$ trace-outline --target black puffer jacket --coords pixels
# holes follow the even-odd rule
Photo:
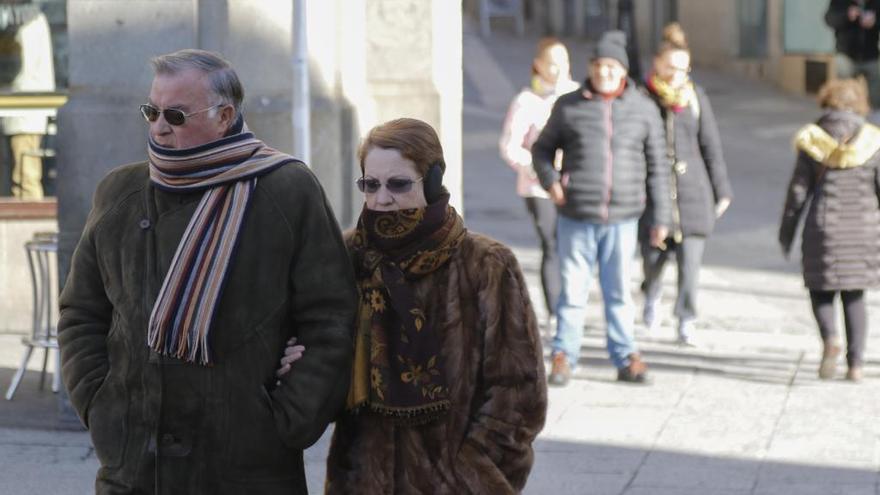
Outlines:
[[[732,190],[729,182],[716,120],[708,98],[702,88],[696,86],[697,103],[677,113],[665,108],[654,93],[649,92],[660,110],[666,128],[672,127],[674,131],[674,160],[685,163],[685,167],[677,173],[671,186],[674,194],[672,235],[678,230],[683,236],[708,236],[713,230],[715,218],[714,205],[720,198],[732,198]],[[646,214],[650,219],[649,210]]]
[[[848,169],[820,163],[800,150],[788,191],[779,232],[779,240],[786,254],[790,249],[804,208],[810,199],[802,236],[803,272],[806,288],[817,290],[853,290],[874,287],[880,283],[880,194],[880,153],[875,152],[866,162]],[[844,141],[856,134],[864,123],[862,118],[852,113],[835,111],[826,114],[816,123],[836,140]],[[878,149],[875,141],[873,150]]]
[[[617,222],[641,217],[647,203],[652,206],[653,217],[650,224],[668,226],[670,219],[669,182],[669,168],[666,164],[665,149],[662,124],[656,105],[636,88],[631,79],[621,96],[613,99],[606,99],[591,90],[588,83],[579,90],[562,96],[557,100],[547,124],[532,148],[533,164],[542,186],[547,190],[555,181],[561,181],[566,194],[566,204],[559,209],[560,213],[568,217],[600,223]],[[558,171],[552,166],[557,148],[563,152],[562,169]]]
[[[835,31],[836,41],[836,50],[856,61],[870,61],[878,59],[878,38],[880,38],[880,16],[871,29],[865,29],[861,27],[858,20],[850,21],[847,13],[850,6],[857,6],[863,2],[862,10],[872,10],[876,14],[880,15],[880,0],[831,0],[825,15],[825,23]]]

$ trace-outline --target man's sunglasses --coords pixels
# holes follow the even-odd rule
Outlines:
[[[414,183],[422,181],[423,177],[415,180],[407,178],[390,178],[384,185],[388,192],[395,194],[402,194],[407,193],[411,190]],[[355,181],[360,192],[372,194],[377,192],[383,184],[378,179],[362,177]]]
[[[187,114],[180,110],[171,108],[160,109],[150,104],[144,104],[140,105],[139,110],[147,122],[155,122],[161,113],[166,122],[173,126],[178,126],[183,125],[188,117],[211,110],[215,108],[223,105],[223,103],[219,103],[203,109],[192,112]]]

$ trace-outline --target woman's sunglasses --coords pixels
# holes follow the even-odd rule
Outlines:
[[[407,193],[411,190],[414,183],[422,181],[423,177],[415,180],[407,178],[389,178],[384,185],[388,192],[395,194],[402,194]],[[383,184],[378,179],[372,178],[360,177],[356,182],[358,189],[363,193],[375,194]]]
[[[156,121],[161,113],[166,122],[173,126],[179,126],[183,125],[188,117],[211,110],[215,108],[223,105],[223,103],[219,103],[203,109],[186,114],[182,110],[170,108],[160,109],[150,104],[144,104],[140,105],[139,109],[145,120],[152,123]]]

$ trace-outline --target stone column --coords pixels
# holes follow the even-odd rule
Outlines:
[[[461,42],[462,36],[461,3],[444,0],[367,0],[366,32],[367,38],[367,84],[376,106],[376,122],[383,122],[400,117],[414,117],[428,122],[438,131],[443,145],[447,168],[444,183],[452,194],[452,203],[459,211],[463,211],[461,180],[462,85]]]
[[[67,5],[69,50],[69,101],[58,113],[58,167],[59,277],[62,287],[68,273],[70,260],[90,208],[92,195],[99,180],[114,166],[145,159],[146,128],[136,106],[144,102],[148,94],[151,75],[148,59],[154,55],[197,44],[195,25],[196,11],[192,2],[134,0],[125,2],[92,0],[69,0]],[[77,422],[66,396],[61,393],[59,422],[66,425]]]

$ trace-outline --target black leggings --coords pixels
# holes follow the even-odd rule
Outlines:
[[[836,338],[838,333],[836,323],[834,307],[834,300],[839,292],[843,305],[847,344],[847,362],[850,367],[862,365],[865,347],[867,328],[867,318],[864,294],[864,290],[834,291],[809,290],[813,312],[819,327],[821,338],[826,341]]]
[[[544,299],[549,315],[555,314],[556,308],[561,290],[561,278],[556,241],[556,232],[557,212],[555,204],[549,199],[544,198],[526,197],[525,201],[539,238],[542,250],[541,277]]]

